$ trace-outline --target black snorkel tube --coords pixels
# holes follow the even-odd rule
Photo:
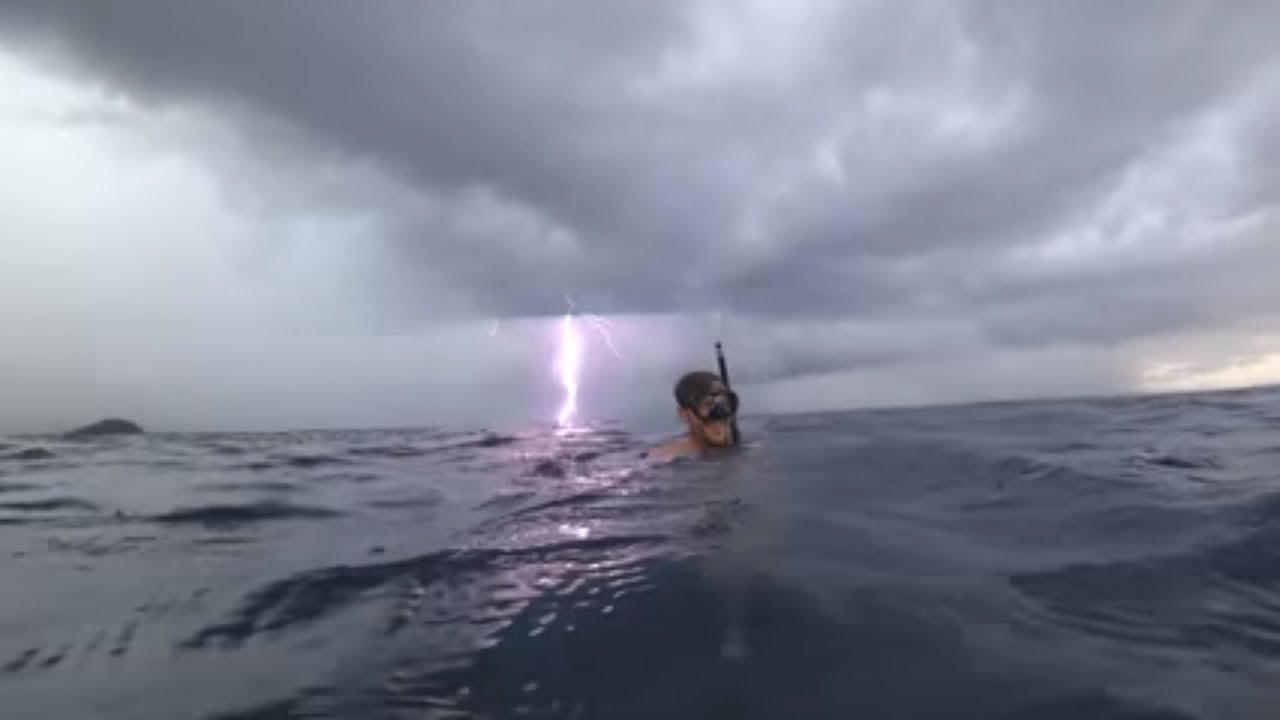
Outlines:
[[[715,347],[719,372],[721,379],[725,386],[726,390],[731,390],[731,388],[727,365],[721,342],[716,340]],[[731,440],[733,445],[738,445],[740,441],[740,435],[735,415],[730,421]]]

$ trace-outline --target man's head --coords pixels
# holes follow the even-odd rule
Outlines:
[[[730,423],[738,408],[738,397],[728,389],[717,374],[707,371],[693,371],[681,377],[674,387],[678,415],[688,428],[690,437],[702,447],[720,447],[732,444],[732,432]]]

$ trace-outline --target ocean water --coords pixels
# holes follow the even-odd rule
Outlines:
[[[0,717],[144,720],[307,718],[976,718],[1006,720],[1276,718],[1280,712],[1280,390],[743,419],[746,448],[719,459],[651,467],[637,457],[653,440],[604,423],[568,432],[539,428],[512,434],[423,430],[145,436],[73,443],[38,437],[0,439]]]

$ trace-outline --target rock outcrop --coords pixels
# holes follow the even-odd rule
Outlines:
[[[124,435],[136,435],[143,434],[143,428],[132,421],[116,418],[109,418],[68,432],[64,437],[71,440]]]

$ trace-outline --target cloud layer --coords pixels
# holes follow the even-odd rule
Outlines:
[[[52,338],[24,335],[28,373],[57,386],[68,373],[36,372],[48,357],[88,357],[70,347],[114,347],[115,406],[146,388],[184,386],[174,354],[135,347],[119,337],[153,338],[223,356],[226,388],[255,386],[283,412],[264,424],[332,421],[339,401],[352,422],[422,421],[422,412],[386,410],[407,382],[441,414],[540,408],[547,394],[543,338],[499,350],[482,328],[492,319],[559,315],[566,295],[632,334],[635,358],[601,360],[595,411],[619,414],[664,402],[671,373],[702,356],[721,315],[740,377],[770,409],[1110,390],[1220,382],[1224,368],[1260,367],[1240,381],[1269,380],[1280,292],[1275,206],[1280,190],[1280,6],[1260,0],[1223,5],[1190,0],[1128,3],[895,2],[567,0],[529,5],[373,0],[357,4],[237,0],[195,5],[157,1],[8,0],[0,10],[0,66],[7,93],[0,183],[24,200],[0,216],[11,257],[4,298],[9,330],[43,326]],[[308,349],[318,336],[360,356],[380,381],[358,380],[360,363],[325,366]],[[249,398],[236,410],[192,414],[194,424],[244,422],[262,409]],[[306,384],[282,403],[291,365],[309,365]],[[102,395],[100,360],[72,375]],[[403,358],[414,357],[440,385],[420,386]],[[502,385],[503,402],[482,401],[486,381]],[[271,372],[246,359],[284,352]],[[181,424],[177,401],[154,413]],[[53,256],[79,269],[49,268]],[[40,298],[62,306],[36,311]]]

